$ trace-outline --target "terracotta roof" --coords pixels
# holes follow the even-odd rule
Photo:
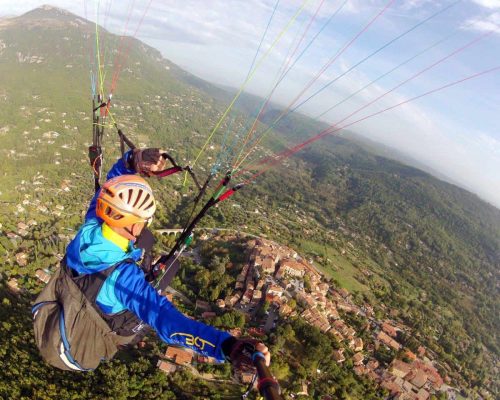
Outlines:
[[[345,357],[343,354],[343,350],[341,349],[339,350],[334,350],[332,354],[333,357],[335,361],[340,363],[341,362],[345,361]]]
[[[391,395],[395,395],[398,394],[402,392],[402,388],[398,385],[392,381],[388,380],[385,380],[381,382],[381,386],[389,391]]]
[[[352,358],[354,364],[356,364],[361,363],[364,359],[364,355],[360,352],[359,352],[355,354],[354,355]]]
[[[397,337],[397,329],[388,323],[387,322],[383,322],[381,327],[384,332],[391,336],[395,338]]]
[[[407,379],[415,386],[418,388],[422,388],[424,386],[427,381],[427,375],[421,370],[415,370],[417,371],[412,371],[410,375]]]
[[[392,374],[398,376],[402,378],[406,376],[412,370],[412,366],[411,365],[400,360],[395,359],[391,364],[389,370]]]
[[[270,257],[266,257],[262,262],[262,267],[264,271],[274,273],[275,269],[275,265],[274,260]]]
[[[209,311],[211,308],[209,303],[205,301],[200,300],[196,300],[196,304],[195,305],[196,309],[201,309],[205,311]]]
[[[165,354],[165,357],[173,360],[175,363],[180,364],[190,364],[192,361],[193,356],[191,352],[182,348],[169,346]]]
[[[157,364],[157,367],[161,370],[167,373],[171,373],[176,371],[176,365],[169,362],[166,362],[162,360],[159,360]]]
[[[382,331],[380,331],[377,337],[378,341],[379,340],[388,346],[398,350],[401,348],[401,344],[400,344],[384,332]]]

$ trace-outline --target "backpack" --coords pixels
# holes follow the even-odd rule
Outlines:
[[[60,266],[35,301],[32,308],[34,323],[35,340],[42,356],[48,364],[63,370],[77,371],[90,371],[96,368],[101,361],[111,359],[120,347],[133,343],[138,333],[145,326],[137,316],[129,311],[124,311],[111,316],[103,314],[95,303],[99,291],[107,277],[124,261],[105,270],[92,274],[74,275],[63,259]]]

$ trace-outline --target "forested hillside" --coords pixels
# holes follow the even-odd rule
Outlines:
[[[238,228],[289,245],[312,259],[336,284],[351,291],[356,299],[373,304],[377,313],[387,313],[411,328],[404,345],[415,350],[421,343],[432,351],[452,383],[468,389],[472,397],[485,389],[498,396],[500,235],[500,211],[466,191],[410,166],[376,155],[347,139],[330,137],[307,148],[248,185],[220,207],[212,210],[201,225]],[[64,374],[60,379],[37,358],[31,340],[29,302],[42,289],[35,277],[36,269],[54,267],[80,223],[93,191],[93,176],[87,160],[87,148],[92,138],[91,95],[88,80],[93,24],[61,10],[41,8],[14,19],[0,20],[0,154],[3,160],[0,176],[0,252],[2,287],[13,277],[25,291],[19,298],[2,289],[1,394],[13,398],[55,398],[64,386],[68,391],[83,389],[103,398],[117,398],[110,382],[129,376],[126,392],[138,398],[176,398],[185,375],[166,380],[147,358],[158,350],[156,345],[133,354],[126,365],[117,360],[109,367],[85,377]],[[158,146],[168,150],[182,165],[192,161],[225,108],[224,91],[189,75],[161,56],[158,51],[132,38],[130,52],[115,95],[112,111],[120,127],[140,146]],[[180,227],[189,215],[196,188],[191,181],[183,188],[181,175],[152,183],[160,201],[154,228]],[[253,157],[257,158],[283,149],[285,143],[297,143],[318,132],[322,125],[300,115],[291,115],[270,132]],[[223,138],[219,134],[194,172],[204,179],[215,160]],[[111,126],[104,139],[106,168],[119,156],[118,137]],[[119,38],[103,31],[104,63],[111,70]],[[232,130],[241,130],[255,99],[251,95],[234,115]],[[108,382],[102,394],[91,390],[95,380]],[[273,111],[263,117],[262,127],[273,120]],[[34,395],[31,386],[41,386]],[[367,384],[365,396],[373,389]],[[171,246],[171,238],[162,243]]]

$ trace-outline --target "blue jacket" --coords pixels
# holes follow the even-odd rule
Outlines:
[[[105,314],[113,314],[127,309],[134,313],[143,321],[155,329],[162,340],[169,344],[178,344],[192,349],[206,356],[213,357],[222,362],[225,358],[221,346],[222,342],[232,335],[188,318],[181,313],[164,297],[158,294],[154,288],[146,281],[142,270],[134,263],[127,262],[120,265],[105,281],[97,297],[96,303]],[[96,203],[98,192],[91,202],[85,218],[85,222],[67,248],[66,257],[67,265],[80,274],[90,274],[98,272],[127,259],[140,260],[143,250],[134,247],[133,242],[129,242],[129,249],[125,252],[113,242],[103,237],[101,226],[103,221],[96,215]],[[136,174],[133,170],[127,169],[122,159],[115,163],[107,176],[107,180],[123,174]]]

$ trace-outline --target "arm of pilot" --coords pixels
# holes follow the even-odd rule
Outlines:
[[[162,340],[169,344],[176,344],[190,348],[199,353],[216,359],[222,363],[225,359],[222,343],[227,339],[233,337],[228,333],[217,329],[200,322],[189,319],[175,308],[170,301],[158,294],[154,288],[145,281],[143,272],[134,264],[124,264],[117,268],[120,272],[114,288],[114,293],[123,306],[134,313],[143,321],[155,329]]]
[[[127,168],[122,156],[115,163],[110,170],[107,175],[106,180],[122,175],[127,174],[136,174],[135,170]],[[97,218],[96,213],[96,206],[97,198],[100,192],[100,190],[95,193],[92,199],[85,217],[85,222],[92,218]],[[127,160],[130,156],[132,151],[131,150],[124,154]]]

